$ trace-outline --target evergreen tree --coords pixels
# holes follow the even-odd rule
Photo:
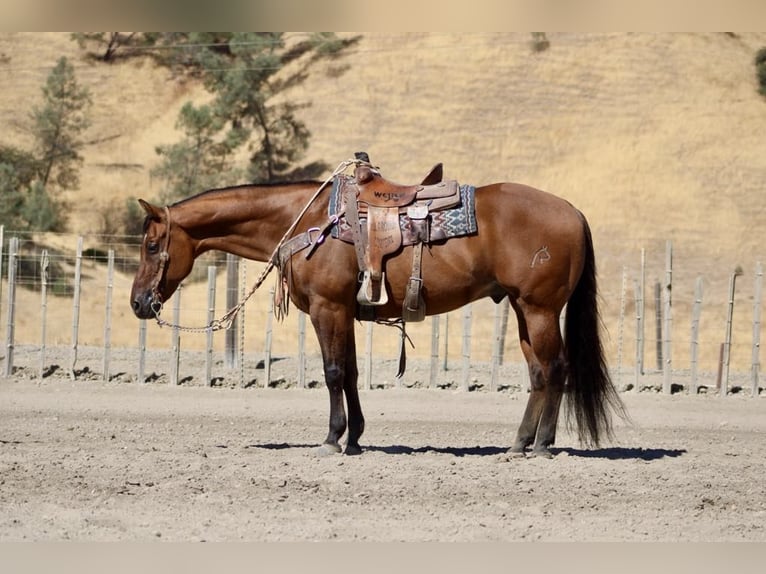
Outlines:
[[[63,56],[50,73],[43,88],[43,105],[34,108],[30,116],[32,123],[31,130],[35,140],[34,149],[29,152],[8,146],[0,146],[0,224],[19,229],[26,228],[43,231],[63,229],[65,221],[65,205],[55,196],[62,190],[76,189],[79,184],[79,169],[82,159],[77,150],[81,145],[80,136],[89,124],[87,114],[90,103],[88,92],[77,84],[72,67]]]
[[[33,108],[31,116],[36,143],[35,155],[41,163],[40,179],[43,186],[57,188],[61,190],[74,189],[79,185],[79,168],[83,160],[78,151],[82,144],[80,137],[83,131],[90,125],[88,114],[91,104],[90,96],[88,90],[77,83],[73,68],[65,57],[61,57],[51,72],[42,90],[44,102],[42,106]]]
[[[218,141],[216,135],[223,127],[223,119],[216,115],[210,106],[204,105],[196,107],[190,101],[182,107],[176,127],[184,133],[183,139],[175,144],[159,146],[155,150],[163,159],[160,165],[152,170],[152,175],[166,182],[160,197],[162,202],[167,203],[174,198],[185,197],[203,189],[222,186],[234,183],[241,178],[241,173],[232,165],[231,158],[233,152],[243,141],[244,133],[230,130],[222,140]]]
[[[290,89],[305,80],[312,65],[322,59],[335,58],[360,38],[339,39],[332,33],[311,34],[305,40],[289,42],[284,33],[176,33],[172,38],[176,49],[163,51],[164,64],[201,80],[214,97],[210,105],[197,108],[185,106],[179,118],[179,126],[184,132],[184,140],[176,145],[159,147],[157,151],[163,157],[162,164],[155,173],[169,179],[167,189],[182,196],[206,188],[230,184],[241,173],[231,168],[232,157],[246,144],[250,158],[245,172],[249,180],[260,183],[317,176],[328,168],[325,164],[298,165],[308,147],[310,132],[296,114],[302,106],[285,100],[284,96]]]

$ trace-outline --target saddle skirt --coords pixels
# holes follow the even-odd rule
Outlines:
[[[406,209],[399,212],[399,224],[401,231],[403,245],[411,245],[421,241],[430,243],[467,235],[475,234],[478,230],[475,212],[475,199],[474,195],[475,187],[470,185],[460,185],[458,190],[459,196],[459,202],[452,207],[436,211],[432,210],[428,212],[429,225],[428,230],[428,238],[420,237],[420,228],[413,222],[413,218],[408,214]],[[334,179],[328,206],[328,216],[332,218],[339,213],[345,212],[346,204],[343,192],[348,185],[354,185],[354,177],[342,174]],[[353,236],[351,227],[345,215],[339,218],[337,225],[333,227],[331,234],[334,238],[353,244]],[[366,226],[368,214],[366,207],[360,202],[359,219],[362,226]]]

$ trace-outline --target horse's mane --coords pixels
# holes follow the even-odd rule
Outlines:
[[[312,185],[319,186],[323,183],[315,180],[303,180],[299,181],[280,181],[264,183],[252,183],[208,189],[191,196],[179,200],[170,205],[172,206],[178,206],[201,197],[226,192],[252,188],[275,188],[293,186],[310,186]]]

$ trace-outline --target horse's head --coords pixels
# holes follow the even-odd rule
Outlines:
[[[139,202],[147,214],[144,224],[144,234],[141,247],[139,266],[134,279],[131,292],[131,306],[136,316],[141,319],[154,318],[159,312],[164,302],[170,298],[181,282],[191,272],[194,261],[194,251],[190,237],[177,225],[172,222],[169,208],[160,208],[139,199]]]

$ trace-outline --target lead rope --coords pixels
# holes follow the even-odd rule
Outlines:
[[[157,324],[161,327],[166,326],[186,332],[195,332],[199,333],[229,329],[243,306],[262,284],[273,269],[279,250],[288,238],[292,234],[302,218],[326,186],[338,175],[342,173],[350,166],[360,163],[358,159],[342,161],[331,175],[323,182],[301,211],[280,240],[277,245],[263,270],[248,293],[241,299],[239,303],[230,309],[221,317],[213,320],[207,325],[203,327],[186,327],[166,321],[160,317],[162,305],[153,308]],[[168,231],[163,259],[158,275],[157,284],[161,277],[168,262],[167,249],[169,242],[170,214],[166,206],[166,211]]]

